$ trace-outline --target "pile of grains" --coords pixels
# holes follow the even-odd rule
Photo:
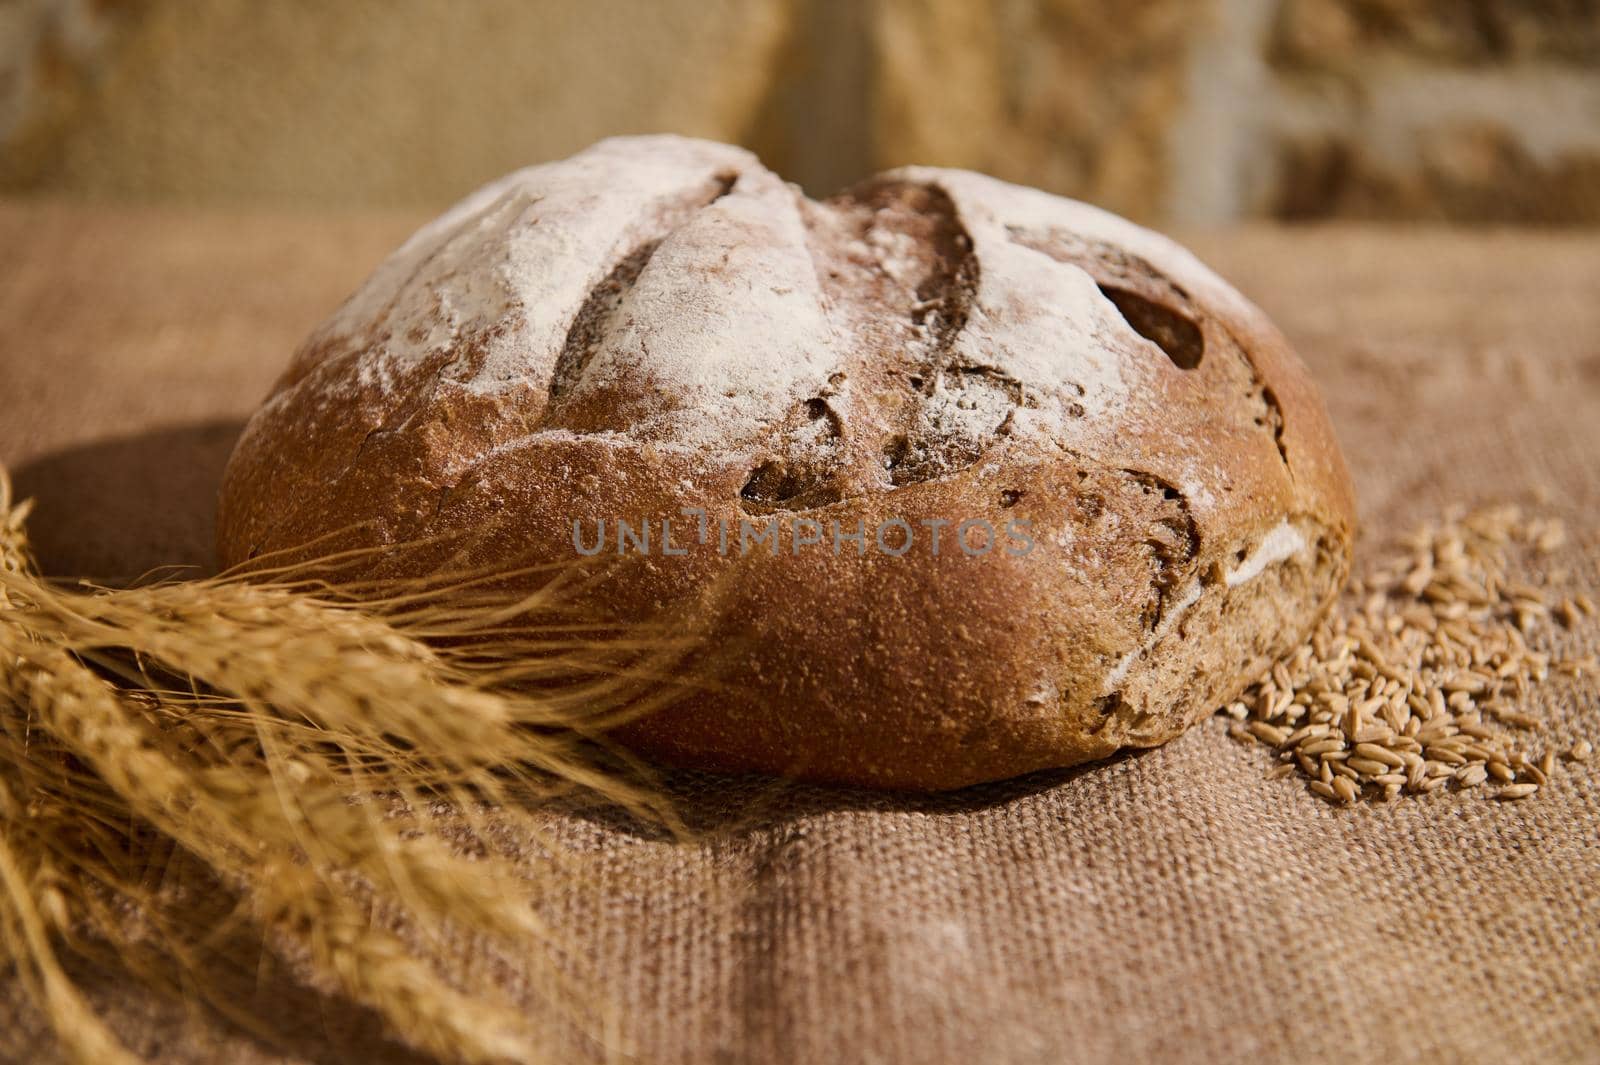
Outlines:
[[[1454,516],[1411,535],[1391,559],[1352,582],[1344,597],[1295,656],[1277,665],[1225,710],[1233,737],[1274,747],[1280,763],[1267,773],[1274,780],[1299,773],[1309,779],[1309,790],[1334,803],[1349,803],[1364,795],[1388,801],[1401,794],[1484,787],[1486,794],[1502,800],[1526,799],[1548,783],[1558,764],[1553,748],[1534,754],[1518,736],[1536,731],[1541,723],[1521,709],[1531,688],[1555,674],[1600,673],[1595,657],[1557,660],[1529,646],[1528,635],[1553,622],[1570,628],[1597,613],[1588,596],[1552,596],[1549,573],[1537,585],[1508,577],[1508,558],[1514,554],[1549,555],[1566,541],[1560,521],[1526,517],[1516,506],[1502,506]],[[1565,753],[1570,761],[1587,761],[1594,748],[1581,740]]]

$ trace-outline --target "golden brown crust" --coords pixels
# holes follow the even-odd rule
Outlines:
[[[639,749],[686,764],[916,789],[950,788],[1166,741],[1230,696],[1302,637],[1347,573],[1354,518],[1350,484],[1319,397],[1304,367],[1261,313],[1175,245],[1090,207],[956,171],[898,170],[818,205],[799,197],[739,150],[667,137],[608,142],[567,162],[511,176],[414,237],[305,347],[241,441],[224,480],[219,551],[228,565],[365,523],[348,541],[386,543],[457,531],[463,563],[575,560],[574,522],[587,540],[618,519],[653,523],[655,549],[612,567],[588,600],[614,618],[691,615],[714,649],[719,684],[627,726],[619,734]],[[997,533],[989,552],[974,556],[952,545],[960,521],[986,521]],[[775,522],[783,550],[737,551],[739,523]],[[913,547],[898,557],[873,542],[881,526],[900,544],[899,520],[914,532]],[[831,543],[833,524],[866,531],[866,548]],[[660,552],[660,519],[671,518],[682,557]],[[707,543],[698,543],[686,509],[706,514]],[[943,552],[933,554],[928,523],[941,521]],[[816,522],[824,543],[793,544]],[[731,530],[733,550],[718,552],[718,528]]]

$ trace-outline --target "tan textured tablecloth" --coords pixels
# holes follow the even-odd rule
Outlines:
[[[1163,748],[1095,766],[927,799],[688,777],[685,794],[708,842],[685,848],[593,815],[554,818],[561,839],[600,855],[603,877],[551,909],[624,1009],[624,1034],[648,1062],[1103,1062],[1600,1060],[1600,769],[1564,769],[1554,787],[1518,805],[1449,794],[1333,809],[1292,780],[1265,782],[1268,753],[1231,742],[1217,719]],[[52,571],[125,576],[162,563],[208,561],[212,493],[234,433],[299,339],[418,220],[191,214],[0,204],[0,456],[40,502],[33,530]],[[1455,503],[1526,499],[1540,485],[1573,534],[1554,562],[1594,596],[1600,572],[1600,238],[1592,234],[1475,234],[1322,229],[1193,235],[1192,246],[1275,316],[1321,379],[1358,484],[1366,548]],[[90,988],[134,1048],[160,1062],[413,1060],[339,999],[283,991],[286,1050],[89,973]],[[1551,745],[1600,736],[1595,682],[1553,681],[1533,708]],[[34,1062],[47,1045],[11,981],[0,989],[0,1061]],[[1567,654],[1596,650],[1594,625],[1561,637]]]

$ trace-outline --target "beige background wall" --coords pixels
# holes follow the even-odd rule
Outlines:
[[[1359,217],[1555,223],[1600,223],[1600,0],[726,0],[0,0],[0,191],[187,201],[437,206],[506,169],[567,154],[606,134],[667,129],[744,143],[818,194],[888,165],[911,162],[966,166],[1089,199],[1147,220]]]

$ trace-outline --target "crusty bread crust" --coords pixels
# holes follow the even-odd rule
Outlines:
[[[1347,575],[1353,530],[1352,488],[1320,398],[1303,365],[1263,314],[1176,244],[1092,207],[970,173],[916,168],[889,172],[821,203],[808,200],[737,148],[671,137],[608,140],[569,160],[518,172],[480,191],[411,238],[302,348],[237,445],[222,487],[218,550],[225,565],[296,547],[361,523],[353,542],[390,543],[455,532],[460,564],[581,560],[579,545],[618,520],[655,525],[656,549],[609,568],[589,602],[615,619],[690,617],[716,653],[716,682],[620,729],[626,743],[677,763],[893,787],[937,790],[1095,758],[1175,737],[1300,642]],[[775,522],[780,550],[738,551],[740,526]],[[661,551],[660,519],[673,520],[676,555]],[[719,551],[718,528],[733,530],[733,550]]]

